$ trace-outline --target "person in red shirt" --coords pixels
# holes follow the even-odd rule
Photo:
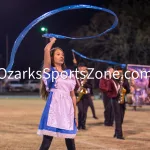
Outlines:
[[[112,67],[108,67],[106,71],[108,71],[107,75],[105,76],[107,77],[103,76],[104,77],[100,79],[99,86],[101,93],[102,91],[102,96],[104,107],[104,125],[107,126],[113,126],[114,116],[111,103],[111,98],[107,96],[110,95],[109,88],[111,86],[109,86],[111,78],[111,76],[114,70]]]

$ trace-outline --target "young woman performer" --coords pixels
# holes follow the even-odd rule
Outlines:
[[[43,135],[43,139],[42,143],[40,147],[40,150],[48,150],[51,144],[53,137],[56,137],[65,138],[66,145],[68,150],[75,150],[75,143],[74,139],[76,135],[77,131],[76,110],[76,97],[74,93],[74,89],[76,84],[76,82],[75,78],[73,74],[71,74],[71,70],[65,68],[64,59],[64,53],[61,48],[56,47],[56,48],[51,49],[56,40],[55,38],[51,38],[49,43],[46,46],[44,50],[44,63],[41,84],[41,96],[46,99],[47,99],[45,107],[40,121],[39,128],[37,133],[40,135]]]

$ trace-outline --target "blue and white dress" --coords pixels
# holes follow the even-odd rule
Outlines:
[[[75,78],[73,74],[71,74],[71,70],[65,70],[65,74],[62,74],[57,71],[52,67],[51,66],[51,71],[47,73],[43,74],[42,78],[45,84],[47,91],[49,92],[45,107],[43,111],[39,126],[39,128],[37,132],[38,135],[46,135],[56,137],[69,138],[73,138],[76,136],[77,130],[74,117],[74,109],[72,99],[70,95],[70,91],[73,91],[75,87],[76,83],[76,82]],[[68,74],[66,77],[66,72]],[[53,76],[56,78],[55,80]]]

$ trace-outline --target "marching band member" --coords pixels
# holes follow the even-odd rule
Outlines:
[[[107,85],[109,81],[111,78],[112,74],[114,70],[112,67],[109,67],[105,70],[108,72],[105,79],[104,75],[100,80],[99,85],[99,86],[101,93],[102,91],[102,96],[104,107],[104,125],[107,126],[113,126],[114,116],[111,103],[111,97],[110,99],[107,95],[108,89],[108,85]]]
[[[73,54],[73,61],[75,69],[78,69],[79,72],[76,81],[77,79],[76,89],[75,87],[76,95],[80,95],[78,94],[80,93],[82,88],[84,88],[85,92],[79,101],[78,102],[78,98],[77,98],[78,114],[78,127],[79,131],[81,129],[86,130],[86,124],[87,114],[88,106],[91,105],[92,105],[93,118],[98,119],[95,114],[95,110],[92,98],[93,94],[93,91],[91,81],[90,79],[87,79],[88,75],[88,71],[86,65],[83,63],[79,63],[77,66],[77,62],[75,58],[74,53]],[[85,75],[83,79],[82,73],[83,74]]]
[[[122,130],[122,126],[124,118],[126,106],[125,105],[125,94],[130,93],[129,83],[128,82],[124,77],[123,73],[123,69],[119,66],[116,66],[115,69],[115,71],[119,72],[119,75],[113,75],[113,79],[112,77],[110,87],[108,94],[108,95],[111,99],[112,107],[114,112],[115,128],[115,132],[114,137],[116,137],[118,139],[124,139]]]

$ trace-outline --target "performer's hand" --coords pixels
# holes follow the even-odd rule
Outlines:
[[[77,61],[74,57],[73,62],[75,64],[77,64]]]
[[[56,40],[57,39],[53,37],[51,38],[50,39],[50,43],[53,43],[54,44]]]
[[[88,71],[86,66],[84,70],[85,74],[88,74]]]
[[[45,46],[44,50],[47,50],[45,51],[49,50],[50,51],[52,47],[53,43],[54,44],[56,40],[56,38],[52,37],[54,38],[50,38],[50,42]]]
[[[75,119],[76,127],[78,127],[78,123],[77,119]]]

